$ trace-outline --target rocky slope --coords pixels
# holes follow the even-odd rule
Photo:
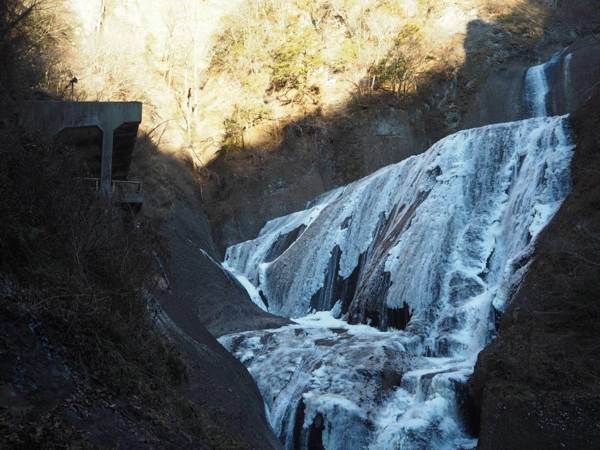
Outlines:
[[[215,248],[201,213],[179,202],[162,225],[163,239],[151,232],[157,210],[150,204],[144,216],[132,216],[117,210],[106,211],[84,190],[78,190],[65,168],[59,169],[60,177],[48,169],[43,150],[28,160],[19,160],[41,144],[28,140],[26,149],[20,146],[19,133],[0,125],[0,131],[13,145],[1,147],[0,182],[3,194],[0,206],[4,219],[0,232],[0,448],[47,448],[62,447],[101,448],[151,448],[276,449],[280,446],[266,420],[261,396],[248,372],[215,339],[206,326],[216,334],[289,323],[260,311],[233,277],[208,255]]]
[[[536,248],[536,257],[521,287],[513,299],[500,324],[499,335],[479,357],[471,387],[474,396],[477,419],[475,424],[480,430],[479,449],[594,449],[600,447],[600,393],[597,382],[600,376],[598,329],[600,278],[600,192],[598,181],[600,162],[600,92],[596,89],[595,93],[572,117],[573,129],[577,136],[577,147],[573,164],[573,190],[551,224],[542,234]]]
[[[132,396],[95,377],[94,372],[84,370],[64,346],[52,323],[45,322],[10,305],[4,297],[0,309],[0,388],[0,447],[8,449],[55,448],[127,448],[136,449],[159,448],[177,449],[191,447],[201,449],[278,449],[280,445],[265,421],[261,397],[253,381],[240,364],[231,357],[199,323],[190,320],[175,327],[170,321],[165,324],[185,364],[185,382],[171,391],[159,402],[140,396]],[[121,363],[116,361],[114,369],[118,370]]]
[[[140,217],[160,224],[160,231],[164,239],[162,247],[156,250],[158,269],[156,276],[157,284],[157,295],[163,308],[176,322],[175,317],[191,317],[216,336],[233,332],[276,327],[288,322],[265,312],[252,303],[246,291],[233,276],[222,268],[219,262],[209,223],[203,210],[200,190],[190,168],[177,159],[162,153],[147,139],[142,137],[135,152],[131,176],[144,180],[146,201]]]
[[[243,151],[222,151],[209,168],[201,169],[203,191],[195,188],[198,179],[191,174],[221,147],[220,130],[238,98],[223,78],[203,78],[210,55],[209,36],[220,27],[219,18],[238,6],[236,2],[186,3],[186,7],[153,1],[154,8],[134,2],[64,0],[80,16],[71,23],[82,35],[68,43],[60,75],[50,81],[64,94],[64,79],[81,78],[74,98],[124,99],[136,95],[147,101],[146,136],[172,156],[137,151],[135,176],[147,181],[148,204],[143,213],[161,224],[165,247],[155,253],[159,323],[187,367],[186,378],[168,398],[169,407],[131,398],[83,371],[49,323],[42,324],[26,310],[2,307],[0,418],[2,442],[29,447],[45,442],[115,447],[279,448],[267,423],[260,394],[246,371],[212,337],[289,324],[256,308],[236,280],[215,262],[222,247],[257,234],[266,220],[304,208],[308,199],[424,149],[434,140],[455,129],[521,118],[526,108],[521,102],[525,68],[574,42],[569,60],[565,54],[549,69],[555,86],[548,106],[557,113],[576,110],[588,96],[599,72],[597,40],[588,34],[598,27],[599,2],[578,0],[567,2],[457,2],[412,18],[429,26],[445,25],[452,52],[465,52],[464,64],[424,86],[423,104],[399,101],[397,94],[363,95],[359,89],[348,102],[303,112],[268,98],[285,123],[271,142],[260,136]],[[481,448],[519,448],[524,441],[534,448],[553,448],[556,442],[577,448],[597,448],[596,392],[588,387],[599,375],[594,359],[573,356],[573,348],[583,355],[594,355],[595,308],[587,300],[596,290],[597,226],[594,175],[598,101],[585,107],[573,119],[580,141],[575,166],[575,191],[548,233],[560,233],[560,240],[543,237],[534,270],[505,317],[500,337],[481,358],[472,386],[473,410],[481,413],[472,425],[481,430]],[[396,363],[372,368],[355,366],[358,381],[376,379],[376,389],[356,389],[357,401],[381,399],[379,389],[386,393],[400,382]],[[299,413],[297,421],[281,424],[285,429],[314,419],[297,445],[318,445],[328,438],[323,414],[313,410],[292,409],[282,399],[279,413]],[[340,363],[334,352],[365,337],[346,329],[326,326],[314,334],[313,344],[332,358],[323,367]],[[279,340],[293,343],[302,337],[303,326],[291,326],[279,336],[260,330],[265,348]],[[484,3],[500,8],[481,18],[463,8]],[[404,324],[411,312],[403,306],[389,315],[396,326]],[[547,31],[540,44],[529,32],[543,25]],[[14,295],[11,282],[1,283],[3,300]],[[414,373],[406,389],[430,388],[415,381],[422,376]],[[555,12],[552,18],[535,14],[542,3]],[[219,242],[215,246],[203,208],[207,209]],[[525,7],[506,15],[503,8],[514,3]],[[334,417],[343,405],[335,402],[326,405]],[[184,398],[190,401],[178,412],[173,404]],[[355,320],[375,318],[372,308]],[[129,40],[114,40],[125,32],[133,37]],[[240,342],[229,342],[232,349],[244,349]],[[250,339],[246,348],[254,350],[258,344]],[[180,418],[196,410],[190,422]],[[197,21],[210,22],[198,32]],[[341,30],[344,22],[330,15]],[[360,417],[354,423],[370,429]],[[421,6],[433,2],[404,2]],[[71,35],[58,26],[61,37]],[[573,285],[570,295],[561,288]],[[556,267],[567,268],[555,276]]]
[[[463,131],[440,141],[427,152],[378,171],[368,177],[317,198],[305,210],[267,222],[257,238],[228,248],[225,263],[245,275],[259,290],[270,311],[297,318],[312,311],[332,311],[298,319],[299,324],[272,331],[242,333],[220,339],[251,370],[269,406],[269,419],[288,448],[347,448],[352,444],[359,447],[472,448],[464,427],[477,434],[481,425],[481,448],[519,448],[524,443],[535,448],[594,448],[597,444],[595,428],[584,435],[583,429],[594,426],[596,391],[587,387],[596,378],[595,344],[587,338],[595,333],[595,326],[575,335],[582,314],[559,287],[567,276],[574,292],[594,293],[598,267],[595,254],[582,252],[560,233],[536,243],[536,236],[557,210],[570,188],[569,164],[573,144],[566,117],[543,117],[563,113],[585,101],[582,91],[592,92],[600,77],[596,63],[600,44],[590,37],[552,55],[549,60],[522,73],[523,82],[514,113],[538,118]],[[574,191],[570,198],[580,198],[581,210],[574,209],[566,202],[568,226],[596,252],[596,217],[577,218],[584,211],[595,211],[595,187],[597,98],[573,115],[574,126],[585,160],[574,161]],[[589,274],[568,263],[564,273],[562,262],[550,261],[541,275],[535,273],[549,245],[588,266]],[[491,339],[510,298],[511,305],[502,323],[500,337],[482,355],[468,395],[464,382],[471,372],[477,354]],[[542,280],[553,275],[557,282],[543,285],[551,292],[537,301],[521,300],[531,278]],[[554,393],[569,377],[579,377],[578,386]],[[347,324],[365,323],[387,332],[382,332]],[[563,373],[572,365],[578,366],[573,374]],[[467,423],[454,417],[460,409]],[[585,310],[594,321],[594,307]],[[587,81],[573,70],[588,73]],[[551,363],[563,356],[565,365]],[[559,216],[546,233],[562,220]],[[522,275],[532,270],[522,284]],[[563,310],[554,301],[564,301]],[[533,264],[528,263],[537,247]],[[520,328],[511,324],[523,320]],[[351,427],[352,434],[340,432]]]

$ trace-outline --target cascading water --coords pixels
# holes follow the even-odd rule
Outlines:
[[[553,55],[547,62],[529,68],[525,76],[525,91],[524,95],[526,115],[530,117],[543,117],[556,114],[555,108],[552,101],[552,91],[551,87],[555,77],[558,77],[557,69],[563,68],[563,91],[565,94],[568,92],[570,80],[570,66],[572,55],[563,50]]]
[[[493,336],[495,315],[504,308],[528,266],[536,237],[556,212],[570,189],[569,168],[573,150],[565,117],[539,118],[463,131],[442,140],[425,153],[383,169],[366,178],[321,196],[306,210],[267,223],[257,239],[229,248],[225,263],[251,283],[270,312],[298,318],[297,324],[274,330],[248,332],[221,338],[221,342],[247,366],[263,394],[272,426],[288,449],[441,449],[472,448],[477,444],[463,426],[457,396],[473,369],[477,355]],[[537,89],[538,79],[531,75],[530,93]],[[538,101],[546,103],[546,95],[537,95]]]

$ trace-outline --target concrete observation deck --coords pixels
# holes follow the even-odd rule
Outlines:
[[[143,187],[141,182],[127,180],[133,151],[137,138],[138,129],[142,119],[142,102],[74,102],[52,101],[32,101],[23,103],[21,110],[22,125],[78,149],[82,160],[82,174],[86,171],[91,185],[101,193],[110,196],[114,202],[141,205],[143,201]]]

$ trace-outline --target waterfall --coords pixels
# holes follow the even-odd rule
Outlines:
[[[541,117],[458,132],[438,142],[425,153],[380,170],[364,179],[320,196],[307,209],[267,223],[256,239],[228,248],[225,265],[243,276],[271,312],[295,318],[296,324],[273,330],[255,331],[222,337],[220,341],[249,368],[263,395],[271,424],[288,449],[471,449],[477,445],[462,423],[459,397],[480,352],[493,337],[496,318],[517,288],[530,262],[537,236],[557,211],[570,189],[570,163],[573,152],[567,117]],[[548,90],[543,67],[528,72],[528,87],[534,110],[543,115]]]
[[[567,94],[569,88],[570,78],[570,67],[572,54],[561,50],[553,55],[549,61],[532,67],[527,70],[525,77],[525,91],[524,96],[526,113],[528,117],[543,117],[553,115],[557,113],[552,101],[552,93],[551,86],[554,79],[560,75],[556,72],[562,65],[563,73],[563,84],[562,88],[565,95]]]

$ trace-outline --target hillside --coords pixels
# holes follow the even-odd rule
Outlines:
[[[552,2],[517,0],[465,0],[449,2],[349,0],[297,2],[276,0],[232,2],[187,0],[173,4],[151,0],[142,6],[132,1],[96,0],[92,3],[73,0],[46,0],[65,25],[61,32],[63,53],[44,82],[46,89],[79,99],[108,100],[135,98],[146,102],[144,129],[161,150],[193,166],[203,187],[203,197],[219,248],[255,235],[264,221],[302,207],[306,201],[326,190],[358,178],[378,168],[424,150],[437,139],[464,127],[478,92],[490,74],[502,69],[507,61],[532,61],[536,56],[532,50],[543,40],[547,46],[577,37],[560,30],[543,33],[556,11]],[[79,80],[71,91],[65,87],[73,76]],[[114,41],[126,32],[130,39]]]

